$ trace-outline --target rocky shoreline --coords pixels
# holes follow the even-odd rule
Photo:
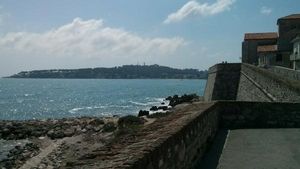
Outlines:
[[[146,126],[154,122],[156,118],[163,117],[172,113],[172,107],[185,102],[192,102],[200,99],[195,95],[187,95],[179,96],[175,95],[165,99],[169,101],[169,105],[162,104],[161,106],[154,106],[149,110],[141,110],[137,116],[113,117],[86,117],[70,118],[56,119],[19,121],[5,120],[0,120],[0,145],[3,150],[0,154],[0,169],[21,168],[61,168],[61,166],[67,165],[69,161],[73,161],[78,158],[82,158],[82,153],[91,151],[112,143],[125,136],[131,135],[144,126]],[[7,145],[11,147],[4,150]]]

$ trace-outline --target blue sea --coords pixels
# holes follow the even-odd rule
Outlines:
[[[140,109],[149,109],[151,106],[158,105],[168,96],[176,94],[180,95],[185,94],[195,93],[203,96],[206,80],[130,80],[123,80],[93,79],[0,79],[0,119],[11,120],[38,119],[71,117],[88,116],[111,116],[115,115],[122,116],[131,114],[136,115]]]

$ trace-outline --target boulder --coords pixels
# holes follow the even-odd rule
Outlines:
[[[90,122],[89,124],[94,126],[103,125],[104,123],[105,122],[101,119],[97,119],[99,118],[95,119],[91,121]]]
[[[168,110],[168,106],[159,106],[158,109],[160,110],[164,110],[164,111]]]
[[[158,107],[156,106],[152,106],[150,109],[150,111],[157,111],[158,109]]]
[[[127,116],[126,116],[119,118],[118,123],[119,127],[124,127],[134,125],[139,125],[144,124],[145,120],[142,118],[137,117],[135,116],[129,115]]]
[[[138,114],[138,117],[144,116],[148,116],[149,115],[149,111],[145,110],[140,110]]]
[[[109,122],[105,124],[104,124],[103,128],[103,132],[114,132],[112,131],[116,130],[116,128],[117,128],[113,122]]]

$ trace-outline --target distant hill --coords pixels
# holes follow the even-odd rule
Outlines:
[[[23,71],[17,74],[13,75],[7,78],[55,78],[78,79],[207,79],[207,71],[200,71],[196,69],[177,69],[164,66],[160,66],[155,64],[156,65],[126,65],[118,67],[108,68],[95,68],[73,69],[65,69],[45,70]]]

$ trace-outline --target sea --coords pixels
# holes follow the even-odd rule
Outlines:
[[[202,97],[207,80],[179,80],[174,79],[170,80],[158,79],[83,79],[10,79],[2,78],[0,81],[0,120],[17,120],[44,119],[53,118],[51,119],[86,116],[94,116],[103,117],[112,116],[137,115],[139,110],[144,109],[149,109],[150,107],[159,105],[164,102],[167,96],[179,95],[196,93]]]

